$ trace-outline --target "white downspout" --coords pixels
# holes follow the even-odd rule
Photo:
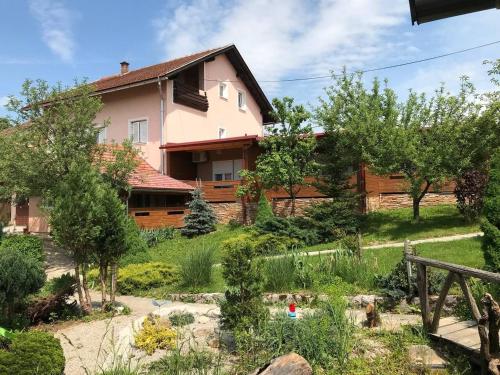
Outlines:
[[[165,97],[163,93],[162,84],[160,77],[158,77],[158,86],[160,98],[160,145],[161,147],[164,143],[164,125],[165,105]],[[165,174],[165,153],[163,149],[160,149],[160,172],[162,175]],[[168,77],[164,80],[168,81]],[[167,82],[166,87],[167,89],[168,83],[168,82]]]

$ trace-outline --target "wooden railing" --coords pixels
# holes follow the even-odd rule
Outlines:
[[[172,227],[179,228],[184,226],[184,216],[190,211],[185,207],[168,207],[164,208],[129,208],[129,215],[134,218],[138,226],[146,229],[166,227],[168,226]]]
[[[434,333],[438,331],[441,312],[447,295],[453,283],[457,281],[477,323],[480,340],[480,359],[482,374],[500,374],[500,344],[499,339],[500,307],[490,294],[486,293],[481,300],[483,304],[483,315],[479,310],[466,278],[471,277],[500,284],[500,274],[432,259],[416,256],[413,252],[409,241],[405,241],[405,257],[407,264],[414,263],[417,269],[417,285],[424,328],[430,333]],[[431,267],[447,271],[448,273],[441,290],[433,314],[431,314],[429,303],[427,267]],[[408,266],[408,278],[411,279],[411,267]]]
[[[215,181],[200,181],[186,180],[182,181],[192,186],[196,187],[201,186],[205,199],[209,202],[237,202],[236,192],[241,181],[237,180]]]
[[[209,105],[206,93],[203,96],[197,88],[181,83],[174,79],[173,101],[176,103],[182,104],[201,111],[206,112],[208,111]]]

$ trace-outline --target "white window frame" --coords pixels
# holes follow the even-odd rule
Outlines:
[[[145,117],[141,117],[143,118],[129,119],[128,122],[128,136],[130,140],[131,140],[133,144],[144,144],[148,143],[149,139],[149,118]],[[141,139],[141,127],[139,127],[139,140],[137,141],[136,142],[133,138],[133,124],[138,122],[142,122],[144,121],[146,125],[144,126],[146,127],[145,134],[145,139]]]
[[[107,142],[107,127],[105,126],[101,126],[103,127],[99,127],[99,132],[97,136],[97,143],[100,144],[106,144]]]
[[[243,90],[238,89],[237,92],[238,92],[237,99],[237,103],[238,109],[242,111],[246,111],[247,109],[247,101],[246,92]],[[244,105],[240,106],[240,95],[242,96],[243,100],[243,104]]]
[[[219,127],[218,130],[218,139],[222,139],[227,138],[227,129],[223,128],[224,127]]]
[[[223,82],[219,82],[219,96],[221,99],[228,100],[229,98],[229,85],[227,81],[221,81]],[[223,85],[225,89],[222,90],[222,96],[221,93],[221,89]]]

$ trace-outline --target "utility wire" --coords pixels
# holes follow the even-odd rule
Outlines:
[[[486,47],[500,43],[500,40],[468,48],[447,53],[417,60],[414,60],[397,64],[379,67],[356,71],[360,73],[366,73],[390,69],[425,62],[442,58],[478,49]],[[324,75],[305,77],[291,78],[287,79],[271,80],[261,80],[257,82],[264,83],[272,83],[287,82],[302,81],[315,80],[336,77],[341,76],[338,74],[327,74],[329,75]],[[221,81],[214,79],[205,79],[205,81]],[[223,81],[226,82],[238,82],[236,81]]]

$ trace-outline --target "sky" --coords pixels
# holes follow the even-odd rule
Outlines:
[[[119,62],[127,60],[132,70],[198,51],[234,43],[239,50],[269,98],[291,96],[299,103],[313,107],[332,79],[291,82],[262,82],[330,74],[345,67],[349,71],[375,68],[434,56],[500,40],[500,10],[490,10],[419,25],[411,25],[408,0],[194,0],[190,1],[168,0],[88,0],[84,1],[58,0],[0,0],[0,117],[8,114],[3,107],[9,95],[17,95],[24,79],[42,79],[52,83],[71,84],[76,78],[93,80],[119,72]],[[482,61],[500,58],[500,44],[428,62],[366,74],[365,79],[370,82],[374,77],[387,78],[400,97],[404,98],[409,89],[431,93],[443,82],[453,93],[457,90],[459,76],[469,75],[479,91],[486,91],[492,88]]]

